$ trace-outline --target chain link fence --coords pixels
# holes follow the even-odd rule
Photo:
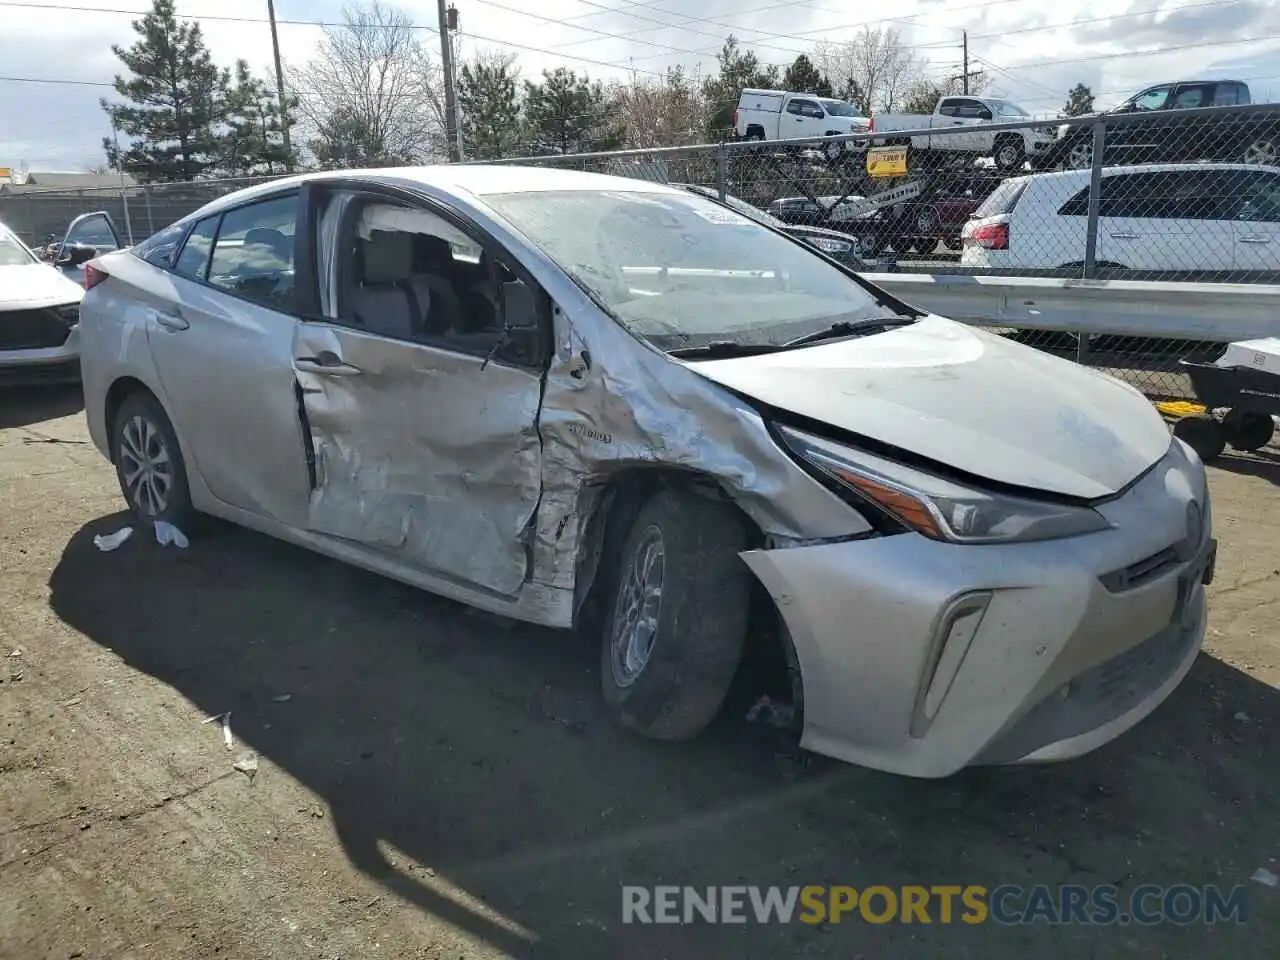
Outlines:
[[[741,140],[700,146],[549,156],[492,161],[558,167],[683,185],[706,192],[778,226],[829,230],[819,247],[861,270],[1239,283],[1280,283],[1280,105],[1251,104],[1233,81],[1159,87],[1100,117],[1059,120],[1029,117],[1007,102],[976,97],[947,97],[932,116],[875,116],[867,133],[770,140],[770,130],[748,125]],[[267,178],[144,185],[123,190],[37,191],[0,197],[0,220],[31,243],[61,236],[76,214],[104,209],[138,241],[213,199]],[[1067,331],[1003,331],[1022,342],[1120,375],[1156,398],[1189,398],[1190,386],[1177,370],[1180,357],[1212,358],[1222,344],[1096,334],[1082,339]],[[793,101],[780,109],[771,133],[789,132]]]

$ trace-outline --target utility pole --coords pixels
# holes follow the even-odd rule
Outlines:
[[[962,83],[963,87],[962,91],[964,95],[969,95],[969,61],[968,52],[967,29],[962,34],[962,47],[963,51],[962,68]]]
[[[443,79],[445,88],[446,126],[446,137],[451,161],[456,162],[460,159],[459,142],[460,133],[457,120],[457,107],[455,90],[453,54],[450,35],[451,28],[457,25],[457,8],[446,8],[446,0],[437,0]]]
[[[274,5],[274,0],[267,0],[271,36],[274,60],[274,65],[283,142],[286,156],[285,161],[287,172],[293,172],[293,156],[291,142],[290,122],[287,109]]]

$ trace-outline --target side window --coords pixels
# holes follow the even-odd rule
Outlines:
[[[290,195],[252,204],[229,211],[222,216],[208,271],[208,282],[235,295],[287,313],[294,307],[296,196]]]
[[[803,105],[804,101],[800,100],[792,100],[787,103],[786,110],[787,113],[799,116],[803,114]]]
[[[1089,187],[1087,186],[1066,201],[1058,211],[1059,216],[1088,216]]]
[[[1134,110],[1140,111],[1161,109],[1165,107],[1172,87],[1166,85],[1145,91],[1134,98],[1131,102]]]
[[[197,222],[173,265],[174,271],[180,275],[192,279],[203,281],[206,277],[213,243],[220,217],[215,215]]]
[[[135,247],[133,253],[141,259],[157,267],[167,270],[173,267],[176,253],[186,231],[187,223],[182,222],[166,227]]]
[[[944,100],[939,103],[936,113],[943,116],[954,117],[958,116],[958,104],[952,101]]]
[[[109,251],[118,249],[119,242],[105,214],[89,216],[72,226],[67,233],[63,243],[91,246],[100,250]]]
[[[383,336],[435,345],[471,355],[531,363],[538,358],[540,297],[469,233],[432,211],[366,199],[345,220],[338,249],[346,252],[338,266],[341,293],[337,312],[341,322]]]
[[[825,114],[821,107],[815,102],[810,100],[801,100],[797,99],[790,102],[787,109],[789,113],[814,118],[819,118],[825,116]]]
[[[1169,105],[1171,109],[1189,109],[1210,105],[1210,96],[1212,88],[1204,86],[1192,86],[1190,87],[1180,87]]]
[[[1237,196],[1231,212],[1231,218],[1242,221],[1259,222],[1280,222],[1280,174],[1264,173],[1249,173],[1243,182],[1237,182]]]

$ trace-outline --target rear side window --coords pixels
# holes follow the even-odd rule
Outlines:
[[[218,215],[199,221],[194,227],[174,265],[174,271],[180,275],[193,279],[202,281],[206,278],[211,251],[219,220]]]
[[[133,248],[134,255],[154,266],[167,270],[173,266],[175,256],[188,226],[186,222],[179,222],[163,229]]]
[[[975,217],[982,218],[1012,213],[1030,180],[1026,178],[1015,178],[1003,182],[987,197],[974,213]]]
[[[209,267],[208,282],[235,295],[287,313],[293,309],[295,240],[297,197],[290,195],[247,205],[227,212],[222,217]]]

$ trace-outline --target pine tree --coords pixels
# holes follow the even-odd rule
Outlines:
[[[561,67],[551,71],[543,71],[543,83],[525,82],[525,115],[535,152],[564,154],[609,149],[619,141],[617,134],[603,128],[606,117],[604,90],[599,82],[592,83],[586,75],[579,76],[575,71]]]
[[[827,94],[822,94],[821,88],[824,84],[824,78],[814,65],[806,54],[801,53],[796,58],[786,69],[783,76],[782,86],[790,92],[830,95],[830,82],[825,83]]]
[[[1077,83],[1071,90],[1062,111],[1063,117],[1076,117],[1088,114],[1094,111],[1094,97],[1089,87],[1081,83]]]
[[[518,69],[514,67],[514,55],[483,56],[461,66],[458,78],[457,90],[460,118],[466,155],[470,159],[495,159],[518,153],[521,140],[521,121],[518,82]]]

